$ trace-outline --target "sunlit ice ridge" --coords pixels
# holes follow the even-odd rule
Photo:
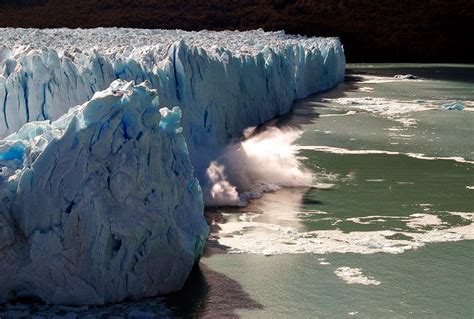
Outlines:
[[[344,78],[345,60],[343,48],[338,38],[311,38],[264,31],[187,32],[178,30],[100,29],[5,29],[0,29],[3,41],[0,47],[0,138],[0,194],[2,199],[0,210],[0,302],[16,297],[33,296],[50,303],[81,304],[99,304],[175,291],[182,286],[195,261],[199,259],[207,231],[203,215],[203,197],[212,200],[206,193],[216,185],[221,199],[220,186],[235,183],[227,179],[223,167],[214,163],[215,184],[206,173],[215,161],[228,151],[227,147],[240,139],[248,129],[288,112],[295,100],[333,87]],[[261,154],[248,156],[239,149],[236,153],[249,166],[253,157],[262,160]],[[254,141],[241,149],[253,149]]]

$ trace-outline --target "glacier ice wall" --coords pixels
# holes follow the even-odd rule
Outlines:
[[[137,86],[117,79],[107,90],[95,93],[89,102],[73,108],[54,122],[44,121],[27,123],[16,132],[0,142],[0,303],[14,297],[35,296],[49,303],[72,304],[98,304],[160,294],[180,289],[201,252],[207,235],[207,225],[204,219],[201,189],[193,171],[184,137],[180,127],[180,108],[158,108],[157,92],[147,87],[148,82]]]
[[[98,29],[81,30],[57,29],[44,30],[0,28],[0,137],[4,137],[0,144],[0,303],[11,297],[36,296],[50,303],[96,304],[159,294],[179,289],[202,250],[207,230],[202,214],[203,206],[200,185],[194,175],[203,180],[209,164],[235,139],[240,139],[245,128],[257,125],[289,111],[294,100],[335,86],[344,77],[345,59],[340,41],[335,38],[309,38],[259,30],[244,32],[187,32],[176,30]],[[157,110],[157,95],[162,106],[179,106],[179,108]]]
[[[192,161],[199,176],[203,174],[211,161],[221,149],[233,139],[239,138],[245,128],[260,124],[274,117],[288,112],[294,100],[333,87],[344,78],[345,62],[343,49],[338,38],[310,38],[288,35],[283,32],[265,32],[261,30],[242,32],[235,31],[215,32],[208,31],[188,32],[177,30],[149,30],[104,28],[84,30],[54,29],[49,30],[0,28],[3,42],[0,46],[0,136],[5,136],[17,130],[21,125],[34,120],[56,119],[72,107],[90,99],[95,92],[106,88],[115,79],[134,80],[137,84],[147,79],[154,89],[158,89],[162,105],[179,105],[183,111],[183,132],[187,140]]]

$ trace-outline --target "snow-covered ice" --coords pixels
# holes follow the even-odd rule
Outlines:
[[[147,83],[135,85],[117,79],[107,90],[95,93],[91,101],[74,108],[54,122],[44,121],[25,124],[20,130],[0,142],[0,280],[0,303],[14,297],[35,296],[49,303],[72,304],[100,304],[170,292],[181,288],[196,260],[200,257],[208,229],[203,216],[202,193],[191,164],[184,137],[179,126],[180,108],[159,110],[157,92],[147,87]]]

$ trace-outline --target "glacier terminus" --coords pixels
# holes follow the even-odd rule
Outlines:
[[[260,30],[224,32],[104,28],[92,29],[0,29],[3,41],[0,45],[0,273],[0,303],[18,297],[35,297],[52,304],[101,304],[167,293],[181,289],[196,260],[200,259],[209,229],[203,216],[206,169],[228,144],[241,138],[245,129],[289,112],[295,100],[333,87],[344,79],[345,61],[343,48],[338,38],[310,38]]]

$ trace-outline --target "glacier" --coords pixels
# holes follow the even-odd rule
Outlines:
[[[242,32],[236,31],[213,32],[209,31],[190,32],[178,30],[154,30],[109,28],[87,29],[22,29],[0,28],[3,40],[0,46],[0,117],[0,137],[10,134],[29,121],[50,119],[55,120],[69,109],[90,99],[95,92],[106,88],[115,78],[138,83],[148,80],[153,88],[158,89],[162,106],[180,106],[183,112],[182,125],[197,176],[203,181],[209,164],[222,150],[224,146],[241,137],[245,128],[258,125],[290,111],[293,101],[333,87],[344,78],[345,60],[343,48],[338,38],[310,38],[260,30]]]
[[[202,195],[198,181],[194,176],[185,140],[179,125],[181,114],[180,108],[158,108],[157,92],[148,87],[146,82],[139,85],[117,79],[106,90],[96,93],[89,102],[71,109],[56,121],[43,121],[27,123],[15,133],[0,142],[0,282],[0,303],[12,298],[35,296],[48,303],[61,304],[102,304],[132,298],[152,296],[178,290],[182,287],[191,269],[202,253],[208,229],[203,213]]]
[[[0,28],[0,152],[0,302],[19,297],[35,297],[52,304],[100,304],[162,294],[180,289],[191,269],[202,253],[208,230],[203,214],[203,193],[210,190],[207,171],[228,145],[240,140],[248,127],[257,126],[277,116],[289,112],[295,100],[332,88],[344,78],[345,60],[343,47],[338,38],[311,38],[261,30],[220,32],[105,28],[91,29],[22,29]]]

